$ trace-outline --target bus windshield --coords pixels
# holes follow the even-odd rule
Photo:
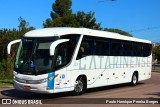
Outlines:
[[[16,56],[14,67],[14,71],[15,71],[21,74],[30,75],[39,75],[48,73],[61,68],[69,63],[73,54],[73,52],[77,43],[79,36],[78,34],[78,37],[75,35],[66,35],[64,36],[58,37],[33,38],[29,38],[23,37],[18,49]],[[70,39],[70,41],[68,42],[59,44],[56,48],[54,56],[50,56],[50,45],[55,41],[59,39]]]
[[[14,64],[15,71],[21,73],[21,74],[34,75],[44,74],[52,71],[52,62],[53,56],[50,56],[49,53],[51,43],[52,43],[56,40],[58,40],[58,37],[53,37],[51,38],[22,38],[22,40],[19,46],[18,51],[16,56],[15,65]]]

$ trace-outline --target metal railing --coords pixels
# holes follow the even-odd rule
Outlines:
[[[157,63],[152,65],[152,71],[160,71],[160,61]]]

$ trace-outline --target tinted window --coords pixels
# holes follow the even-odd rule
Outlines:
[[[104,56],[109,55],[109,47],[110,49],[109,45],[109,41],[106,39],[107,40],[103,39],[102,41],[102,38],[96,38],[96,50],[95,55]]]
[[[148,44],[143,44],[143,56],[146,57],[151,55],[152,45]]]
[[[95,51],[94,40],[94,38],[86,36],[84,36],[80,46],[77,58],[78,59],[91,55],[94,55]]]
[[[128,42],[124,42],[123,45],[123,54],[122,52],[123,56],[132,56],[132,49],[133,51],[132,47],[132,43]]]
[[[142,44],[138,43],[134,43],[133,46],[133,55],[136,56],[142,56]]]
[[[80,47],[77,59],[91,55],[106,56],[125,56],[142,57],[146,57],[150,55],[151,55],[151,51],[152,47],[150,44],[134,42],[130,41],[122,40],[113,39],[98,37],[88,36],[84,36]]]
[[[60,39],[71,39],[67,42],[66,42],[59,44],[56,48],[54,62],[54,66],[55,64],[54,69],[56,70],[61,68],[67,65],[71,60],[74,53],[75,48],[79,39],[80,35],[65,35],[60,37],[62,38]]]
[[[111,54],[109,55],[114,56],[121,56],[122,54],[122,46],[121,42],[117,40],[113,40],[111,46]]]

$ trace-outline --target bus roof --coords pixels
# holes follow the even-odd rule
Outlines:
[[[28,32],[23,36],[26,37],[49,37],[58,36],[70,34],[81,34],[91,36],[102,37],[106,38],[110,38],[122,40],[134,41],[139,42],[147,43],[151,43],[152,42],[147,40],[135,38],[134,37],[130,37],[118,34],[119,33],[108,32],[106,31],[94,30],[86,28],[79,28],[63,27],[56,27],[54,28],[48,28],[33,30]]]

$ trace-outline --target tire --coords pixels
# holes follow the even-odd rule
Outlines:
[[[75,82],[73,93],[73,95],[82,95],[84,92],[84,88],[85,90],[84,85],[84,81],[82,77],[78,78]]]
[[[134,86],[136,86],[138,82],[138,77],[135,72],[132,77],[131,85]]]

